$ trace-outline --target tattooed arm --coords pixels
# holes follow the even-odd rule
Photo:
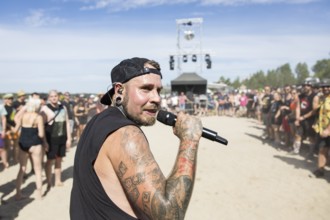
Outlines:
[[[117,147],[111,147],[108,155],[128,200],[132,207],[136,215],[140,219],[155,219],[159,220],[164,219],[175,220],[184,219],[185,214],[191,197],[195,175],[196,167],[197,148],[202,131],[201,120],[181,113],[178,116],[176,124],[173,130],[180,140],[179,150],[173,170],[168,178],[165,178],[150,150],[148,142],[146,138],[140,129],[134,126],[127,126],[118,130],[113,138],[116,144],[118,143]]]

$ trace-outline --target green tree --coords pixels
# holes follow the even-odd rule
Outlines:
[[[315,76],[321,79],[326,78],[330,78],[330,59],[322,59],[324,60],[319,60],[312,68],[312,69],[315,74]]]
[[[232,84],[231,83],[230,79],[228,77],[227,79],[222,76],[221,76],[218,81],[217,83],[224,83],[228,85]]]
[[[303,83],[303,82],[306,78],[310,76],[309,70],[308,69],[308,65],[305,63],[298,63],[296,66],[295,70],[296,76],[296,83],[299,84]]]
[[[277,72],[274,70],[268,70],[266,77],[266,84],[264,85],[268,85],[272,87],[276,87],[277,85]]]
[[[295,77],[291,69],[290,64],[287,63],[279,67],[276,72],[277,72],[277,83],[276,87],[284,87],[286,85],[290,85],[295,84]]]
[[[238,76],[233,82],[231,85],[233,88],[238,89],[239,88],[241,84],[240,79]]]
[[[264,73],[263,71],[259,71],[255,73],[250,77],[250,78],[248,82],[246,82],[249,88],[254,89],[263,88],[266,82],[266,78]]]

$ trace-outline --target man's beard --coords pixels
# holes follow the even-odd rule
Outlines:
[[[151,126],[155,124],[156,120],[156,118],[154,117],[149,117],[145,119],[143,119],[139,117],[129,114],[128,109],[128,105],[129,97],[127,96],[123,99],[122,106],[127,118],[134,122],[139,126]]]

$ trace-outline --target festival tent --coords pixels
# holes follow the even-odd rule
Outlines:
[[[206,94],[207,86],[207,80],[203,78],[196,73],[183,73],[175,79],[171,81],[171,89],[172,93],[176,93],[179,94],[182,92],[196,94]]]

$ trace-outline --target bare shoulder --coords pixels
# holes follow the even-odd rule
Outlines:
[[[144,151],[149,150],[149,145],[147,140],[144,134],[140,128],[136,126],[131,125],[120,128],[112,134],[108,136],[108,137],[104,143],[104,147],[111,160],[118,158],[117,157],[123,158],[121,157],[133,156],[139,153]]]

